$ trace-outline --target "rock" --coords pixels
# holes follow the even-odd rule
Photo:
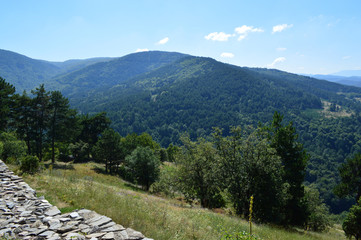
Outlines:
[[[122,225],[117,224],[110,218],[99,214],[93,211],[85,209],[76,210],[70,213],[62,214],[56,206],[53,206],[43,197],[36,198],[36,192],[32,189],[22,179],[9,170],[5,164],[0,160],[0,238],[9,239],[18,239],[31,240],[35,239],[50,240],[60,240],[64,239],[68,240],[83,240],[87,239],[94,240],[137,240],[141,239],[148,240],[153,240],[149,238],[145,238],[143,234],[130,228],[125,229]]]
[[[52,207],[45,212],[45,215],[48,216],[55,216],[61,214],[60,210],[55,206]]]

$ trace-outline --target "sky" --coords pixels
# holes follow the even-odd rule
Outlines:
[[[185,53],[196,56],[210,57],[223,62],[239,66],[273,68],[294,73],[315,74],[330,74],[343,70],[361,70],[361,0],[255,0],[251,1],[235,0],[66,0],[0,0],[0,48],[22,54],[31,58],[52,61],[63,61],[71,59],[82,59],[94,57],[120,57],[134,52],[155,50]]]

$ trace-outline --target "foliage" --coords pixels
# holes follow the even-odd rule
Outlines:
[[[282,211],[284,197],[284,186],[281,176],[283,168],[279,157],[275,154],[275,150],[269,146],[266,139],[262,138],[255,130],[249,137],[244,137],[240,127],[231,129],[232,135],[228,137],[222,137],[222,131],[216,128],[213,135],[217,150],[222,158],[222,170],[223,182],[230,195],[235,208],[238,214],[245,216],[249,216],[249,200],[252,195],[254,196],[254,217],[256,221],[263,222],[271,222],[278,223],[283,220]]]
[[[328,230],[331,226],[331,221],[329,215],[329,210],[326,204],[321,201],[323,200],[320,199],[318,190],[313,188],[306,187],[305,190],[305,196],[307,207],[308,216],[307,220],[305,224],[305,228],[314,231],[323,231]]]
[[[210,142],[206,142],[204,139],[200,139],[196,142],[192,142],[189,138],[189,136],[184,135],[182,138],[183,145],[176,157],[177,174],[179,190],[183,193],[187,200],[199,199],[202,207],[211,208],[216,208],[223,207],[225,204],[221,194],[221,181],[219,177],[221,169],[221,160],[215,149]]]
[[[138,146],[130,155],[128,155],[125,159],[124,163],[132,178],[134,182],[143,186],[147,190],[149,190],[151,184],[155,182],[158,179],[159,173],[160,160],[156,156],[153,151],[150,147],[142,147]]]
[[[107,174],[108,173],[115,173],[121,161],[122,153],[123,155],[120,140],[121,140],[121,136],[112,129],[106,129],[101,135],[101,136],[97,142],[94,151],[96,160],[100,162],[105,164]]]
[[[21,159],[20,166],[20,170],[24,173],[34,174],[39,171],[40,163],[39,159],[35,156],[27,155]]]
[[[10,162],[13,163],[18,163],[22,157],[26,154],[26,146],[24,141],[18,140],[15,134],[16,133],[8,132],[4,132],[0,133],[0,141],[1,145],[0,154],[0,158],[6,163]]]
[[[353,158],[347,159],[347,160],[344,164],[343,163],[339,169],[341,178],[341,182],[340,184],[336,186],[335,191],[338,196],[343,197],[348,195],[355,196],[356,200],[361,198],[361,153],[357,153]]]
[[[351,208],[342,226],[342,227],[345,232],[346,236],[349,238],[355,237],[356,240],[360,240],[361,238],[361,197],[358,202],[358,203],[351,207]]]
[[[75,160],[75,162],[84,162],[88,160],[88,154],[90,150],[89,149],[89,144],[79,140],[78,142],[69,144],[69,149],[73,156]]]
[[[160,172],[158,180],[151,185],[150,190],[151,193],[160,194],[171,197],[175,197],[176,192],[178,191],[177,170],[176,166],[172,163],[163,163],[160,167]]]
[[[292,122],[285,126],[282,126],[283,116],[275,111],[271,125],[263,128],[267,131],[267,136],[270,142],[270,146],[275,149],[277,154],[280,158],[283,166],[282,177],[282,181],[288,185],[286,202],[282,209],[283,211],[285,224],[296,225],[302,225],[307,219],[306,207],[304,201],[304,188],[303,184],[305,177],[306,168],[309,156],[303,148],[302,144],[298,142],[298,136]]]
[[[8,126],[9,117],[12,113],[13,104],[12,104],[15,91],[15,87],[8,83],[4,79],[0,77],[0,131],[4,131]]]

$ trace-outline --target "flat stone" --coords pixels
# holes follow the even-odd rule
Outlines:
[[[80,217],[79,213],[75,212],[72,212],[72,214],[71,212],[69,216],[72,218],[76,218]]]
[[[102,239],[109,240],[116,238],[115,237],[115,236],[114,232],[110,232],[108,233],[102,237]]]
[[[87,235],[86,234],[86,238],[99,238],[105,235],[107,233],[95,233]]]
[[[44,215],[51,216],[55,216],[61,214],[60,210],[55,206],[52,207],[44,213],[46,214]]]
[[[44,231],[43,233],[39,234],[40,237],[44,237],[48,238],[52,237],[55,233],[54,231]]]
[[[141,232],[136,231],[131,228],[128,228],[124,231],[126,231],[129,237],[129,239],[141,239],[145,237]]]
[[[68,234],[65,238],[65,240],[84,240],[86,239],[84,235],[77,233],[72,233]]]
[[[25,211],[21,213],[20,216],[23,217],[27,217],[31,216],[32,212],[33,211]]]
[[[117,225],[112,226],[101,230],[103,232],[111,232],[122,231],[126,229],[122,226],[117,224]]]
[[[112,219],[105,216],[101,216],[103,217],[98,220],[94,222],[92,222],[91,221],[90,226],[100,226],[106,224],[113,221],[112,220]]]

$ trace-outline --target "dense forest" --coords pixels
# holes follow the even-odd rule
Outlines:
[[[361,150],[360,109],[361,89],[275,70],[239,67],[221,63],[209,58],[195,57],[179,53],[155,52],[129,54],[121,58],[71,61],[60,63],[53,63],[30,59],[7,52],[1,52],[6,57],[10,56],[15,61],[4,61],[2,65],[9,79],[13,78],[18,71],[20,62],[27,71],[22,73],[23,78],[9,81],[15,85],[21,84],[21,90],[26,87],[26,75],[30,76],[30,82],[38,84],[45,81],[45,87],[53,91],[61,90],[62,94],[69,99],[70,106],[91,117],[105,111],[111,121],[110,126],[123,137],[133,133],[140,135],[146,131],[162,148],[182,145],[180,138],[184,132],[188,133],[191,140],[195,141],[200,137],[210,140],[213,127],[220,127],[226,137],[230,134],[231,126],[242,126],[246,132],[272,120],[275,110],[283,114],[286,122],[292,121],[301,142],[310,156],[307,166],[305,185],[317,188],[325,202],[329,206],[332,213],[340,213],[350,207],[356,201],[352,198],[340,199],[333,194],[333,189],[341,179],[337,168]],[[36,83],[28,72],[32,69],[32,64],[41,63],[48,67],[39,67],[45,72],[39,73],[45,80],[38,79]]]

